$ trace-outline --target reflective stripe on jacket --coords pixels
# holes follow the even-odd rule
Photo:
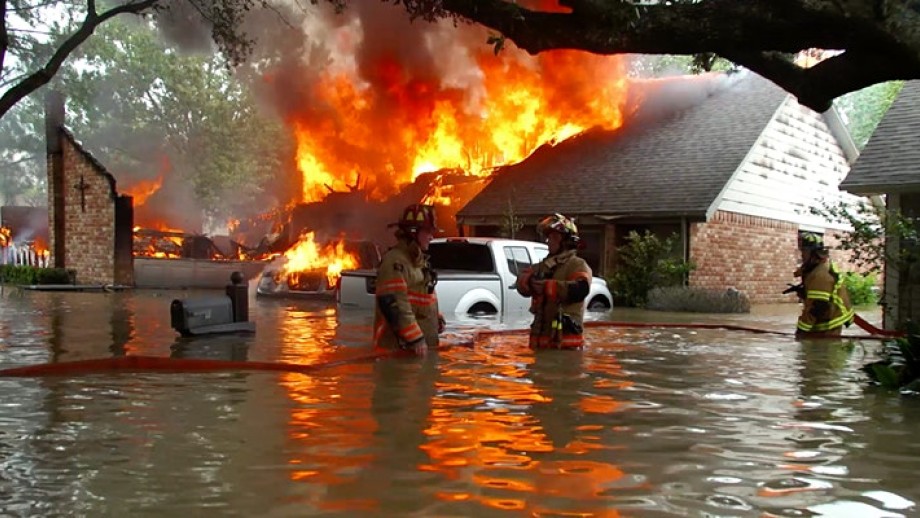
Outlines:
[[[803,276],[803,281],[805,292],[803,311],[797,322],[797,330],[804,332],[823,332],[840,328],[853,321],[854,313],[842,276],[829,261],[823,261]]]
[[[419,259],[413,262],[410,248],[416,245],[401,241],[385,253],[377,272],[375,300],[374,336],[373,341],[375,347],[388,348],[397,348],[424,337],[428,347],[436,347],[438,343],[438,303],[435,293],[428,293],[429,286],[433,286],[423,253],[418,255]],[[398,312],[396,325],[391,325],[384,316],[379,305],[380,296],[392,295],[396,301]]]
[[[578,281],[587,281],[589,288],[592,278],[592,270],[584,260],[576,255],[576,250],[570,250],[546,258],[534,268],[531,278],[546,280],[543,296],[534,296],[530,307],[534,317],[530,332],[530,347],[535,348],[557,347],[562,348],[576,348],[583,346],[583,323],[585,308],[585,297],[572,297],[569,292]],[[532,296],[529,287],[518,285],[517,289],[523,296]],[[571,319],[569,323],[565,322],[565,318]]]

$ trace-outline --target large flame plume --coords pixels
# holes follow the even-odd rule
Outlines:
[[[303,182],[302,202],[322,201],[330,192],[363,189],[371,200],[386,200],[422,173],[459,168],[473,175],[488,175],[496,167],[521,161],[542,145],[556,143],[595,126],[613,130],[622,124],[627,85],[622,59],[571,51],[552,51],[531,57],[508,42],[497,55],[486,43],[489,35],[483,28],[466,24],[410,22],[400,8],[378,2],[354,2],[346,14],[329,18],[324,25],[308,19],[304,30],[323,44],[328,56],[322,67],[306,68],[278,68],[267,75],[297,141],[297,163]],[[544,8],[559,8],[555,1],[542,3]]]

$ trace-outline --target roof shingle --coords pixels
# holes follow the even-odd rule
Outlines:
[[[847,176],[840,185],[841,189],[854,193],[865,194],[875,194],[888,192],[920,190],[920,141],[920,81],[907,81],[896,99],[881,121]]]

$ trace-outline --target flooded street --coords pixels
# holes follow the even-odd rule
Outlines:
[[[787,336],[712,329],[590,327],[585,351],[529,351],[524,333],[485,335],[472,346],[457,346],[422,359],[392,359],[339,365],[310,374],[263,372],[177,373],[101,373],[53,377],[0,379],[0,516],[305,516],[533,516],[914,516],[920,492],[913,478],[920,465],[920,400],[868,388],[859,367],[872,359],[877,342],[853,340],[799,342]],[[169,303],[184,292],[54,293],[6,291],[0,303],[0,368],[125,355],[316,363],[368,352],[371,316],[337,313],[333,306],[315,302],[250,299],[250,316],[257,328],[255,335],[179,339],[169,324]],[[593,319],[623,322],[708,322],[786,331],[794,329],[796,305],[757,307],[751,315],[668,314],[620,309]],[[475,335],[474,325],[506,330],[524,327],[526,320],[449,322],[447,340],[462,343]],[[877,324],[877,311],[862,314]]]

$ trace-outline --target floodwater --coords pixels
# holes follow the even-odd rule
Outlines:
[[[172,373],[101,373],[31,378],[0,378],[0,516],[852,516],[915,516],[920,493],[914,477],[920,465],[920,400],[868,387],[858,367],[874,358],[876,342],[847,339],[801,343],[787,336],[712,329],[591,327],[585,351],[529,351],[523,333],[496,334],[419,359],[390,359],[341,365],[307,374],[264,372]],[[172,298],[199,295],[176,292],[80,293],[6,292],[0,301],[0,368],[51,362],[139,355],[315,363],[367,352],[371,319],[361,314],[337,315],[334,308],[315,302],[250,299],[256,334],[179,340],[168,324]],[[594,319],[622,321],[719,322],[768,329],[792,329],[795,305],[760,307],[748,316],[665,314],[619,309]],[[446,340],[462,343],[474,336],[474,325],[511,330],[523,322],[450,322]]]

